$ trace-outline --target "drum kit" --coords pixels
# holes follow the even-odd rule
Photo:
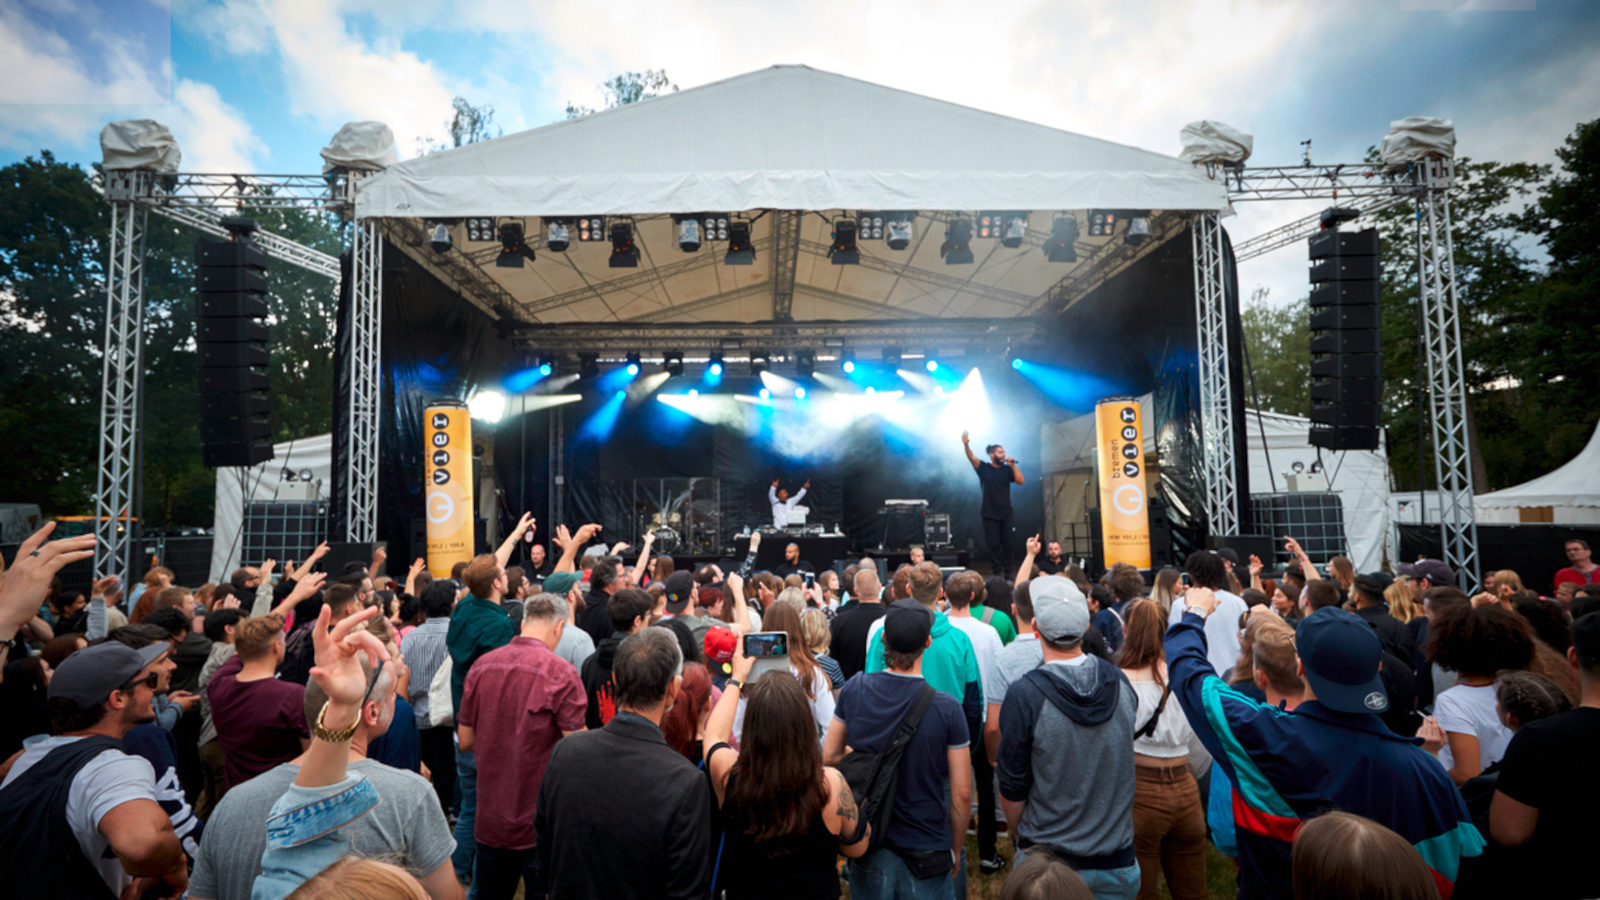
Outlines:
[[[659,511],[652,514],[647,531],[655,536],[654,549],[657,553],[670,555],[677,550],[681,541],[681,536],[678,530],[682,523],[681,513],[673,512],[664,515],[664,511]]]

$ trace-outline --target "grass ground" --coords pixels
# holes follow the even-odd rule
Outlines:
[[[1210,899],[1215,900],[1232,900],[1237,896],[1236,877],[1236,867],[1232,860],[1221,854],[1208,841],[1207,848],[1207,880]],[[997,900],[1006,877],[1011,871],[1010,866],[993,876],[987,876],[980,873],[977,863],[976,837],[969,835],[967,845],[968,877],[967,900]],[[1013,850],[1009,837],[1002,833],[997,842],[997,850],[1009,860],[1013,857]],[[1164,900],[1171,900],[1171,894],[1163,878],[1160,885],[1160,897]]]

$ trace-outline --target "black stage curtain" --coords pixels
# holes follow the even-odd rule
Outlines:
[[[1564,552],[1564,543],[1574,539],[1584,540],[1592,547],[1600,546],[1600,526],[1539,523],[1494,525],[1477,524],[1480,568],[1484,576],[1497,569],[1509,569],[1518,573],[1527,587],[1543,595],[1553,595],[1553,579],[1556,572],[1569,565]],[[1402,524],[1398,525],[1400,541],[1399,562],[1408,562],[1423,558],[1442,559],[1443,544],[1440,526],[1436,524]],[[1457,584],[1465,591],[1477,585]]]

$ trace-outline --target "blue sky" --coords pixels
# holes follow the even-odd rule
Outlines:
[[[1600,6],[1591,0],[1220,0],[1126,0],[1021,0],[1004,4],[853,0],[734,5],[722,0],[590,3],[483,0],[462,4],[431,0],[0,0],[0,165],[49,149],[62,159],[87,164],[99,159],[97,131],[114,118],[152,117],[173,128],[189,171],[315,172],[319,150],[345,120],[378,118],[395,129],[402,158],[443,135],[454,95],[495,107],[497,124],[509,132],[558,120],[568,100],[597,107],[600,82],[623,70],[661,68],[687,88],[776,63],[799,63],[1175,155],[1179,128],[1196,118],[1222,120],[1255,134],[1257,164],[1296,164],[1301,140],[1311,137],[1318,162],[1354,161],[1380,140],[1390,120],[1409,115],[1445,115],[1457,123],[1461,156],[1553,162],[1553,149],[1578,122],[1600,117]],[[1291,248],[1247,264],[1240,274],[1244,287],[1267,286],[1280,299],[1302,291],[1304,260]],[[1237,240],[1316,209],[1317,203],[1245,207],[1227,224]]]

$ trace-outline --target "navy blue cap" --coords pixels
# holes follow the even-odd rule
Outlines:
[[[1379,672],[1382,654],[1381,645],[1372,627],[1353,613],[1334,607],[1324,607],[1305,618],[1296,630],[1295,641],[1297,653],[1305,668],[1305,676],[1319,702],[1330,709],[1347,713],[1381,713],[1387,710],[1389,703]]]

